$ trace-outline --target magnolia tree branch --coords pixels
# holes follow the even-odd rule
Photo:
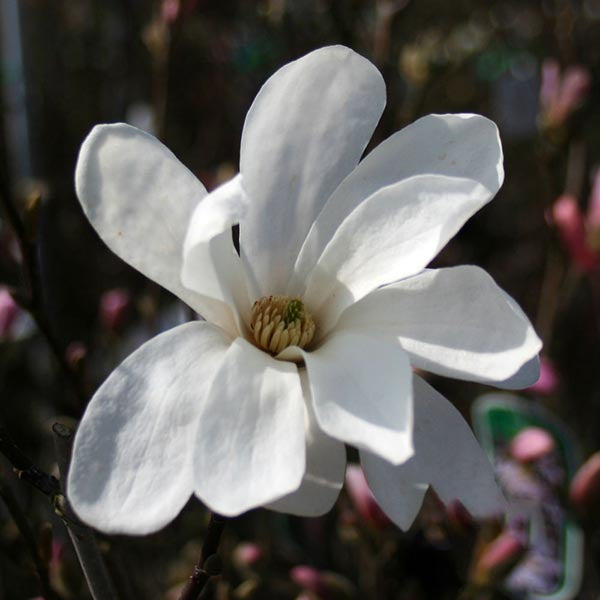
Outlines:
[[[11,192],[4,164],[0,164],[0,203],[15,234],[22,257],[22,272],[24,280],[24,291],[13,295],[16,301],[31,314],[39,330],[45,339],[78,399],[85,405],[86,396],[77,375],[67,362],[63,348],[55,336],[49,323],[44,310],[43,294],[41,272],[39,261],[36,226],[26,227],[11,197]],[[38,205],[42,198],[38,197],[34,203]],[[40,210],[37,205],[33,210]]]
[[[59,494],[55,501],[55,506],[66,526],[91,593],[94,600],[116,600],[117,596],[114,586],[108,572],[93,530],[83,524],[73,511],[68,500],[64,494]],[[67,481],[73,438],[73,431],[59,423],[55,423],[52,428],[54,435],[55,453],[62,481]]]
[[[4,455],[12,465],[14,471],[18,478],[26,482],[51,499],[54,499],[60,492],[60,486],[58,480],[37,467],[18,447],[12,439],[5,428],[0,425],[0,453]]]
[[[0,497],[7,509],[20,533],[31,556],[37,573],[41,594],[45,600],[59,600],[60,596],[50,587],[48,570],[47,566],[41,557],[35,535],[14,494],[8,485],[0,478]]]
[[[178,600],[197,600],[205,587],[210,577],[220,574],[221,568],[221,562],[217,552],[221,537],[227,521],[225,517],[212,512],[207,533],[203,543],[200,558],[180,595]]]
[[[117,596],[100,551],[93,530],[82,523],[72,510],[62,491],[58,480],[33,464],[31,460],[21,451],[9,435],[5,428],[0,427],[0,453],[4,455],[12,465],[14,471],[19,478],[31,485],[49,498],[55,510],[61,517],[75,548],[80,564],[94,600],[116,600]],[[67,477],[73,434],[71,430],[57,423],[53,427],[56,457],[62,480],[65,481]],[[20,529],[23,522],[16,523]],[[42,586],[44,581],[40,575]]]

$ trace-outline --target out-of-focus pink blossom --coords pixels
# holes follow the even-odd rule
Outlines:
[[[592,187],[588,203],[588,208],[586,217],[587,237],[588,245],[596,251],[600,251],[600,167],[597,167],[592,176]]]
[[[4,338],[11,335],[12,327],[21,310],[8,290],[5,288],[0,290],[0,338]]]
[[[161,6],[161,10],[160,14],[161,18],[166,24],[171,25],[179,18],[183,16],[188,15],[192,12],[198,3],[198,0],[163,0]]]
[[[476,523],[472,515],[462,503],[458,500],[454,500],[445,506],[446,514],[449,522],[453,527],[454,529],[464,533],[472,532],[476,527]]]
[[[555,442],[553,437],[546,430],[536,427],[529,427],[519,432],[512,440],[510,444],[510,453],[516,460],[522,463],[528,463],[539,459],[551,453],[555,448]]]
[[[168,24],[173,24],[177,19],[179,15],[180,9],[180,0],[163,0],[161,7],[161,16],[162,20]]]
[[[478,580],[488,581],[504,575],[515,565],[524,554],[527,548],[523,536],[511,531],[504,531],[485,548],[478,560],[476,569],[478,574]]]
[[[569,493],[572,504],[582,512],[585,512],[593,506],[597,506],[600,501],[600,451],[594,454],[579,468],[570,485]]]
[[[350,464],[347,468],[345,476],[345,488],[356,510],[365,523],[378,528],[385,528],[391,525],[390,521],[379,506],[369,487],[360,465]]]
[[[540,103],[543,110],[550,106],[554,99],[557,98],[560,92],[561,79],[560,66],[556,60],[552,59],[547,59],[543,61],[541,70]]]
[[[87,355],[87,350],[84,344],[78,341],[74,341],[69,344],[65,350],[65,357],[66,361],[71,368],[78,370],[81,366],[85,360]]]
[[[552,361],[545,357],[541,357],[540,366],[540,375],[538,381],[531,386],[527,388],[527,391],[541,395],[550,395],[556,392],[560,383],[560,378]]]
[[[233,559],[236,564],[241,567],[251,567],[260,561],[263,555],[263,551],[259,545],[251,542],[244,542],[237,545],[233,553]]]
[[[306,565],[298,565],[290,570],[290,579],[299,586],[308,591],[319,594],[323,587],[323,578],[321,572],[314,568]]]
[[[560,65],[553,59],[546,59],[542,66],[542,78],[540,90],[540,103],[542,122],[546,127],[558,127],[564,124],[573,111],[583,102],[589,90],[591,83],[591,74],[587,68],[580,66],[570,66],[561,74]]]
[[[100,300],[100,321],[103,327],[110,331],[117,332],[122,328],[126,321],[131,307],[132,301],[131,296],[127,290],[121,289],[113,289],[103,293]]]
[[[329,571],[320,571],[312,567],[304,565],[300,565],[290,569],[290,579],[297,585],[302,588],[304,594],[307,599],[315,596],[324,600],[335,598],[340,600],[356,598],[357,591],[352,583],[344,577],[336,573]],[[301,594],[298,598],[304,597]]]
[[[572,260],[577,266],[586,271],[592,270],[596,267],[598,260],[597,256],[588,245],[584,220],[578,205],[577,199],[572,194],[564,194],[557,199],[552,208],[552,219],[557,229],[561,239],[567,250]]]

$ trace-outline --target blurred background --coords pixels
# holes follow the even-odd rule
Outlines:
[[[206,588],[207,599],[317,599],[600,598],[600,455],[600,320],[600,0],[296,0],[0,0],[0,143],[2,212],[0,223],[0,439],[8,433],[21,453],[44,471],[59,476],[51,428],[55,420],[74,428],[92,392],[124,357],[150,337],[191,317],[185,306],[112,255],[89,226],[75,198],[73,176],[79,145],[95,123],[124,121],[157,135],[210,190],[236,172],[243,119],[259,87],[277,68],[315,48],[340,42],[374,61],[387,82],[388,103],[371,145],[430,112],[477,112],[492,118],[499,125],[505,153],[506,180],[497,198],[469,222],[434,262],[436,267],[467,263],[483,266],[523,307],[544,341],[542,377],[535,387],[520,394],[528,407],[543,407],[573,433],[548,435],[543,419],[517,439],[500,440],[506,458],[499,476],[509,493],[534,498],[545,514],[546,540],[540,548],[517,524],[474,523],[460,506],[444,507],[431,492],[412,530],[403,534],[380,513],[356,467],[349,468],[347,485],[334,510],[320,519],[301,519],[258,510],[229,523],[222,542],[223,572]],[[66,531],[51,502],[37,489],[16,477],[5,451],[0,461],[0,599],[40,598],[84,599],[90,596]],[[145,538],[99,537],[100,547],[122,599],[175,598],[198,557],[208,521],[205,509],[193,499],[176,521],[157,534]],[[432,378],[431,382],[469,418],[474,399],[490,390],[475,384]],[[566,530],[585,538],[584,545],[568,546]]]

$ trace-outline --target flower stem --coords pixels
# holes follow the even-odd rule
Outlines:
[[[224,517],[215,513],[211,513],[208,529],[202,548],[200,558],[180,595],[178,600],[197,600],[200,594],[203,590],[210,577],[219,574],[221,565],[218,555],[216,554],[227,519]]]

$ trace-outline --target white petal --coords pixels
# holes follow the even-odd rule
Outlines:
[[[475,212],[490,198],[489,192],[480,184],[471,180],[435,175],[419,175],[382,189],[372,195],[350,214],[337,230],[308,278],[305,299],[318,319],[322,334],[328,332],[343,310],[378,287],[420,272],[467,220]]]
[[[217,300],[202,297],[184,287],[180,280],[184,236],[193,210],[206,193],[204,186],[171,152],[154,137],[140,130],[125,124],[97,125],[83,142],[78,158],[75,180],[77,194],[86,215],[96,231],[114,253],[148,277],[166,288],[208,319],[228,329],[233,319],[229,307]]]
[[[366,335],[359,332],[340,332],[332,336],[316,350],[303,353],[308,375],[317,423],[326,434],[349,444],[369,450],[397,464],[407,459],[412,453],[411,433],[412,429],[412,391],[411,372],[407,356],[396,340],[390,337]]]
[[[539,356],[535,356],[521,367],[514,375],[504,380],[496,382],[488,382],[489,384],[502,389],[522,389],[530,386],[537,382],[540,376],[540,361]]]
[[[273,501],[297,489],[301,482],[305,467],[304,402],[297,367],[292,363],[277,361],[239,337],[231,346],[221,366],[214,377],[207,401],[202,405],[198,424],[194,457],[195,491],[199,498],[213,510],[223,515],[232,516]]]
[[[243,131],[240,162],[245,186],[252,200],[248,216],[240,228],[242,254],[254,274],[257,295],[283,293],[301,245],[313,221],[327,199],[342,180],[357,164],[378,121],[385,103],[385,87],[382,77],[372,64],[348,48],[334,46],[317,50],[279,69],[263,86],[248,113]]]
[[[474,266],[461,266],[436,270],[427,270],[417,275],[375,291],[344,311],[335,329],[350,329],[398,336],[403,347],[409,354],[413,366],[447,376],[489,383],[500,383],[515,375],[524,365],[536,357],[541,348],[541,342],[526,316],[514,301],[507,296],[484,270]],[[535,380],[535,367],[518,377],[518,383],[529,385]]]
[[[346,462],[346,452],[344,444],[324,434],[318,426],[314,414],[306,370],[302,368],[299,373],[305,398],[306,456],[306,470],[300,486],[296,491],[267,506],[269,509],[301,516],[311,517],[323,515],[331,509],[335,502],[343,485]]]
[[[393,135],[375,148],[341,184],[332,195],[315,221],[304,243],[295,266],[294,281],[289,293],[302,294],[301,285],[340,224],[362,201],[380,189],[418,174],[435,174],[469,179],[482,185],[487,193],[487,200],[482,198],[482,204],[493,197],[502,184],[504,178],[502,149],[496,125],[491,121],[478,115],[430,115],[422,118]]]
[[[418,376],[414,376],[414,456],[401,466],[395,466],[369,453],[361,452],[361,462],[370,486],[376,498],[388,515],[401,527],[405,529],[410,526],[409,515],[415,513],[416,489],[423,490],[430,483],[442,501],[446,504],[459,499],[474,517],[487,517],[504,511],[505,501],[496,483],[492,466],[476,440],[471,430],[455,407]],[[408,496],[411,510],[401,510],[398,517],[394,512],[396,503],[405,502]]]
[[[232,226],[240,222],[247,212],[248,198],[242,186],[241,177],[238,175],[212,192],[200,202],[193,213],[183,246],[183,265],[181,273],[182,283],[188,288],[199,294],[222,301],[231,307],[236,317],[239,334],[243,331],[242,319],[249,313],[250,305],[242,263],[234,247],[232,235]]]
[[[423,483],[416,483],[409,479],[404,478],[398,468],[376,456],[365,451],[360,451],[360,457],[365,477],[378,504],[388,517],[405,532],[409,529],[420,511],[425,494],[429,486]]]
[[[171,521],[179,512],[193,492],[192,460],[195,430],[199,408],[205,400],[212,375],[222,361],[230,342],[220,329],[204,322],[192,322],[170,330],[150,340],[131,355],[115,370],[95,394],[87,408],[76,435],[67,488],[69,498],[75,511],[84,521],[105,532],[116,533],[144,534],[156,531]]]

